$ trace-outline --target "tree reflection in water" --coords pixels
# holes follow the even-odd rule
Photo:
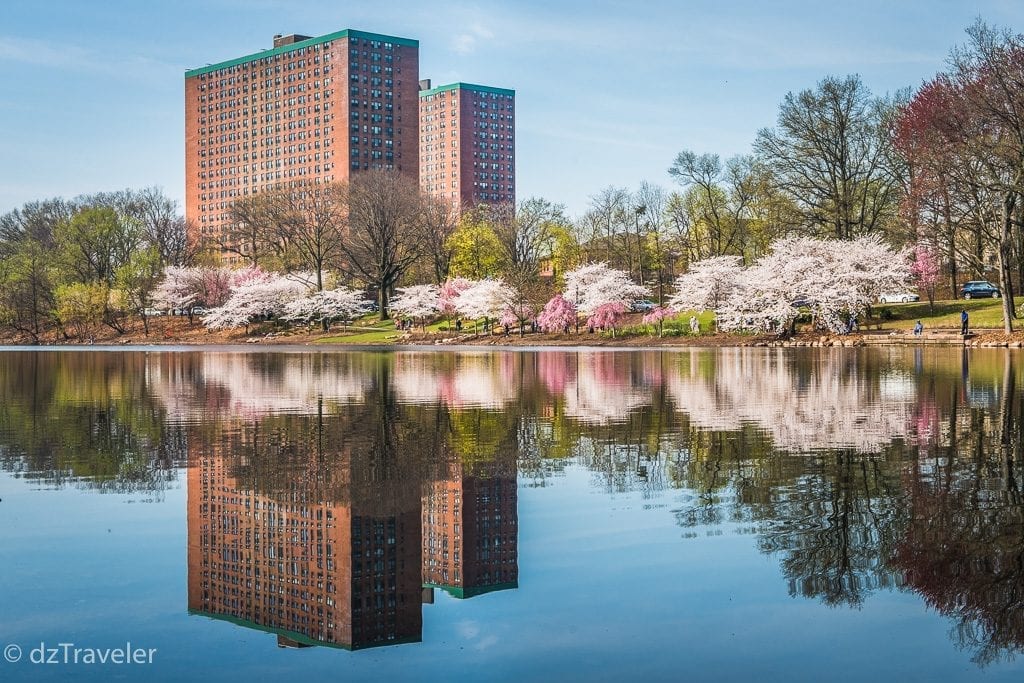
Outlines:
[[[154,494],[175,483],[178,466],[190,462],[189,494],[214,472],[241,508],[226,517],[209,507],[229,502],[197,499],[197,524],[240,524],[246,505],[291,506],[289,521],[330,511],[334,520],[348,515],[347,562],[356,565],[355,539],[396,524],[405,528],[383,559],[405,569],[405,578],[385,585],[397,602],[416,603],[407,620],[418,630],[420,586],[440,587],[467,598],[486,585],[515,586],[509,554],[471,576],[461,555],[457,570],[443,515],[460,514],[493,543],[494,517],[514,516],[515,486],[554,486],[569,467],[588,470],[593,488],[612,494],[637,491],[671,510],[686,536],[713,529],[753,534],[761,551],[778,559],[791,593],[835,606],[861,606],[878,588],[914,591],[955,624],[951,636],[981,664],[1017,654],[1024,644],[1024,512],[1021,499],[1022,449],[1021,363],[1015,354],[1001,351],[732,349],[653,352],[295,353],[10,353],[0,355],[0,460],[4,468],[48,485]],[[350,635],[350,646],[405,633],[374,624],[362,642]],[[302,541],[294,551],[314,564],[295,571],[316,572],[316,546]],[[467,495],[483,507],[467,513]],[[514,520],[499,533],[516,536]]]

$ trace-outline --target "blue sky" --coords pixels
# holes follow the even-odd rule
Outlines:
[[[419,39],[421,75],[439,84],[459,80],[517,89],[517,176],[519,197],[540,196],[565,204],[572,214],[583,212],[591,194],[608,185],[636,187],[643,179],[671,187],[666,170],[680,148],[729,155],[748,152],[757,129],[772,125],[784,93],[812,86],[825,75],[855,73],[877,94],[920,83],[942,69],[951,46],[964,41],[964,29],[977,17],[1024,32],[1024,1],[869,0],[858,2],[744,0],[449,2],[412,1],[160,0],[2,0],[0,16],[0,213],[37,199],[156,184],[180,202],[183,198],[183,71],[271,47],[273,33],[321,34],[351,28]]]

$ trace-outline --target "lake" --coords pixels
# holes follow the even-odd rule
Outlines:
[[[1002,349],[900,348],[857,349],[525,350],[521,351],[237,349],[0,350],[0,488],[2,680],[269,680],[587,680],[1016,680],[1024,677],[1024,354]]]

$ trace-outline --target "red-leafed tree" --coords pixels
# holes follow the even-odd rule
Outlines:
[[[930,310],[934,311],[935,289],[941,278],[941,265],[937,254],[929,245],[919,244],[915,248],[913,261],[911,265],[911,273],[917,285],[924,290],[929,300]]]
[[[1004,331],[1011,332],[1014,314],[1012,273],[1015,267],[1023,268],[1019,219],[1024,189],[1024,36],[978,22],[968,29],[969,43],[952,51],[949,70],[921,88],[905,108],[894,127],[895,143],[908,160],[914,178],[909,210],[916,220],[928,218],[927,198],[933,206],[935,197],[947,213],[942,222],[951,223],[954,212],[973,223],[976,270],[991,256],[995,256],[1003,298]]]

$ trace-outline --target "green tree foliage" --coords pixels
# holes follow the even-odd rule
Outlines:
[[[501,245],[492,227],[475,216],[467,215],[449,239],[448,245],[452,253],[450,268],[450,276],[477,279],[494,276],[499,273],[501,261]]]
[[[104,283],[74,283],[60,286],[55,291],[56,316],[65,334],[88,342],[94,338],[99,327],[104,323],[108,310],[111,291]]]
[[[73,215],[69,220],[60,222],[56,227],[55,238],[59,262],[67,282],[112,284],[117,270],[128,261],[140,244],[141,230],[133,221],[123,219],[110,206],[96,206],[82,209]]]
[[[147,311],[152,306],[152,294],[162,277],[163,269],[159,249],[155,246],[151,246],[132,254],[128,261],[117,269],[115,280],[116,286],[123,305],[142,320],[145,332],[148,336],[149,326]]]
[[[51,267],[49,261],[50,253],[40,244],[31,240],[23,240],[12,246],[11,251],[5,258],[0,258],[0,325],[17,333],[27,335],[37,344],[52,322],[55,302]]]

